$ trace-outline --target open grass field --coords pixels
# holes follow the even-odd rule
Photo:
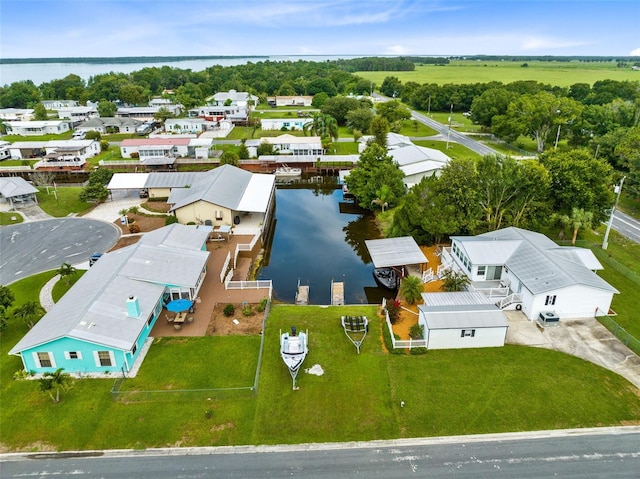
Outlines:
[[[416,65],[416,69],[411,72],[356,72],[355,74],[380,86],[386,77],[391,76],[397,77],[403,83],[410,81],[420,84],[433,83],[441,85],[450,84],[486,83],[496,81],[506,84],[514,82],[531,80],[556,86],[567,87],[576,83],[587,83],[593,85],[596,81],[608,79],[620,81],[629,80],[640,80],[640,71],[634,71],[629,68],[616,68],[615,62],[546,62],[532,61],[526,62],[528,67],[522,67],[523,62],[475,61],[464,60],[454,60],[448,65],[441,66],[431,65]]]
[[[10,225],[14,224],[23,223],[23,218],[19,213],[7,212],[0,212],[0,226]]]
[[[640,423],[640,399],[635,388],[618,375],[573,357],[543,349],[510,346],[490,349],[434,351],[419,356],[387,354],[381,342],[381,326],[376,306],[324,307],[275,305],[268,319],[257,396],[249,392],[225,395],[211,389],[252,386],[256,372],[260,336],[159,339],[151,348],[137,378],[125,381],[123,401],[110,398],[111,379],[82,379],[63,395],[62,403],[54,404],[34,381],[15,381],[11,375],[21,367],[19,358],[6,356],[8,350],[26,331],[24,324],[11,322],[0,343],[0,392],[4,404],[0,412],[2,450],[79,450],[84,449],[257,444],[350,441],[410,437],[631,424]],[[303,367],[321,366],[323,375],[314,375],[301,371],[298,378],[299,391],[293,391],[290,375],[279,357],[279,332],[293,326],[309,331],[310,351]],[[363,314],[372,320],[360,356],[345,336],[338,319],[344,314]],[[42,285],[53,273],[40,277]],[[165,391],[145,394],[131,391]]]

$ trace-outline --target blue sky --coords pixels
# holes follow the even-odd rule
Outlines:
[[[511,1],[347,0],[300,0],[296,1],[260,0],[122,0],[59,1],[55,0],[0,0],[0,56],[5,58],[50,57],[191,55],[518,55],[594,55],[617,56],[640,55],[640,0],[601,1],[597,0]]]

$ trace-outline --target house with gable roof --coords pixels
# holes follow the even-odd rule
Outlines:
[[[170,211],[174,213],[180,223],[185,224],[192,222],[209,224],[215,227],[226,226],[233,226],[237,234],[257,234],[266,235],[275,210],[275,179],[274,175],[253,173],[230,165],[223,165],[212,170],[194,176],[188,187],[172,188],[167,202],[172,205]],[[152,173],[148,180],[149,184],[157,182],[153,175],[166,175],[173,176],[177,173]]]
[[[590,250],[583,248],[560,246],[542,234],[514,227],[509,227],[475,236],[452,236],[452,247],[443,249],[441,257],[441,269],[451,269],[465,274],[470,280],[469,290],[483,292],[493,299],[501,308],[521,310],[531,320],[537,320],[541,313],[551,313],[559,318],[591,317],[609,314],[613,295],[620,292],[595,273],[604,268]]]
[[[21,357],[25,370],[40,374],[63,368],[67,373],[81,374],[130,373],[143,359],[143,351],[151,330],[161,313],[165,301],[181,298],[192,300],[196,298],[205,276],[209,252],[205,249],[209,232],[204,229],[174,224],[145,234],[138,243],[104,254],[8,353]]]
[[[259,99],[258,97],[247,92],[240,92],[232,89],[227,92],[218,92],[212,96],[206,99],[206,104],[209,106],[223,106],[227,105],[247,108],[258,104]]]

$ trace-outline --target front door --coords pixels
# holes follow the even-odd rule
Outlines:
[[[488,281],[497,280],[501,280],[502,266],[489,266],[487,267],[487,271],[486,280]]]

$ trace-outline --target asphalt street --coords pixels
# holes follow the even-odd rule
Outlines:
[[[37,273],[58,268],[65,262],[75,265],[87,261],[93,252],[106,252],[116,243],[120,236],[120,231],[113,225],[99,220],[79,218],[62,218],[28,222],[0,228],[0,284],[6,285]]]
[[[575,478],[637,478],[640,470],[640,427],[522,433],[413,439],[361,443],[307,444],[288,446],[260,446],[112,451],[0,455],[0,466],[3,478],[28,477],[120,478],[124,477],[147,478],[263,478],[298,477],[324,479],[355,477],[390,479],[411,477],[504,478],[529,478],[552,477]]]
[[[612,225],[612,229],[634,241],[640,243],[640,221],[626,214],[616,210],[614,214]]]

